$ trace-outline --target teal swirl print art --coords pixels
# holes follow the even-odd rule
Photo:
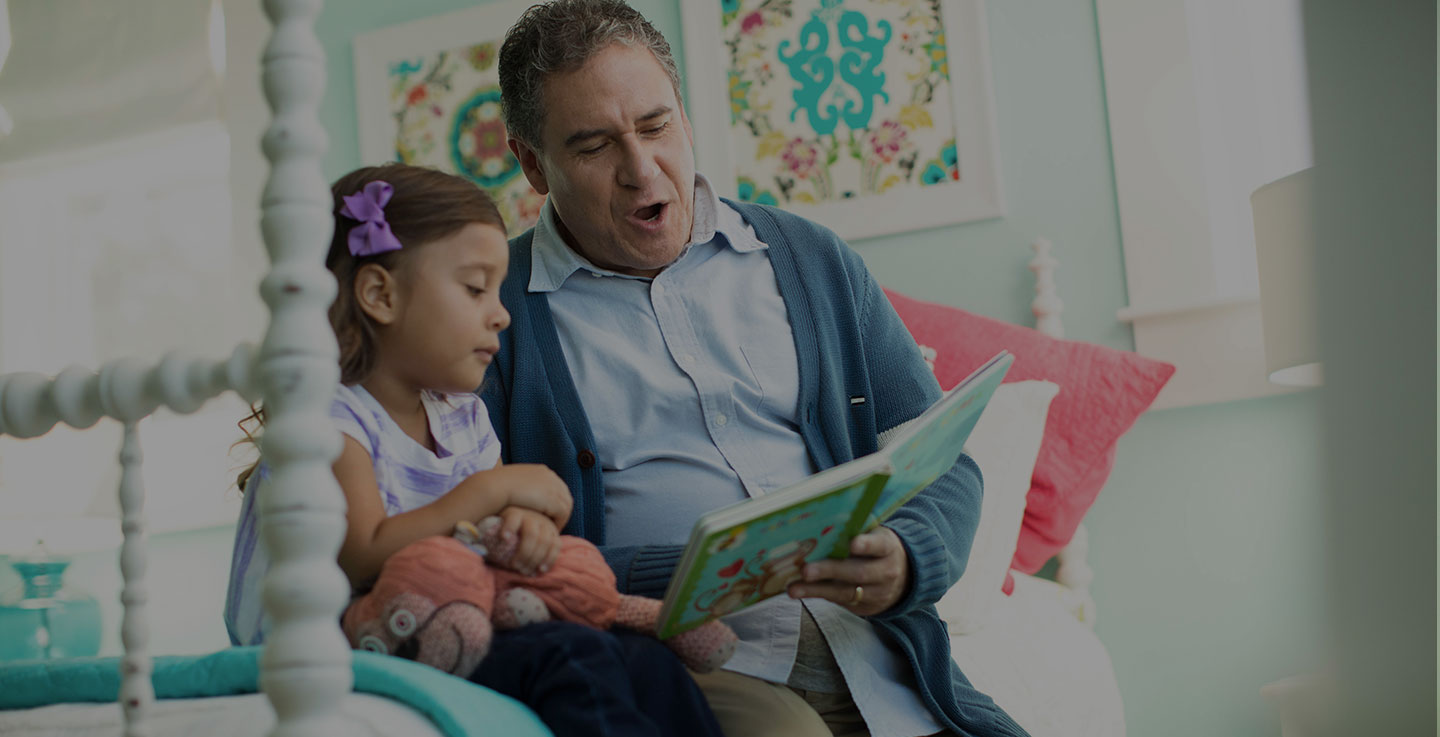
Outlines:
[[[953,181],[958,178],[955,143],[957,136],[949,79],[948,53],[939,0],[722,0],[720,4],[722,42],[726,53],[733,173],[742,199],[787,205],[840,201]]]

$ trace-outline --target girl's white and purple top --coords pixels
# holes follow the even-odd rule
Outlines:
[[[359,385],[339,387],[331,408],[331,418],[339,432],[356,440],[372,457],[378,487],[387,516],[419,508],[448,492],[473,473],[495,467],[500,458],[500,444],[483,403],[476,395],[425,393],[422,399],[436,450],[432,452],[406,434],[372,395]],[[231,642],[237,645],[259,645],[269,624],[262,615],[261,582],[269,563],[258,541],[257,497],[263,494],[269,471],[262,463],[247,483],[235,538],[224,617]]]

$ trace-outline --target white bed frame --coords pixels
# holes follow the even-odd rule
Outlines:
[[[263,587],[264,604],[272,623],[261,658],[260,685],[276,711],[275,737],[340,737],[349,731],[339,715],[340,700],[353,686],[350,649],[338,626],[338,615],[348,598],[350,587],[335,561],[345,527],[344,499],[329,468],[340,447],[327,413],[338,374],[338,351],[325,314],[335,294],[334,280],[322,264],[332,233],[331,197],[319,163],[327,139],[317,113],[325,85],[325,54],[313,30],[322,0],[263,0],[274,30],[262,58],[262,83],[273,117],[260,146],[271,166],[262,197],[262,232],[271,266],[259,289],[271,315],[260,349],[242,343],[224,360],[202,360],[171,353],[153,363],[125,359],[105,364],[96,372],[72,366],[53,378],[28,372],[0,376],[0,435],[28,438],[44,435],[58,423],[84,429],[107,417],[123,424],[119,493],[122,515],[122,684],[119,695],[129,737],[149,735],[145,714],[154,699],[146,604],[147,553],[137,425],[160,407],[188,415],[223,392],[234,392],[248,401],[262,400],[268,414],[262,449],[274,480],[260,506],[262,541],[272,562]],[[1036,291],[1033,308],[1040,331],[1061,338],[1061,303],[1052,277],[1058,265],[1044,239],[1033,244]],[[1087,590],[1093,575],[1086,562],[1086,539],[1083,527],[1060,557],[1059,582],[1074,591],[1077,616],[1093,623],[1094,607]]]
[[[1089,588],[1095,576],[1088,562],[1088,531],[1082,523],[1077,529],[1071,541],[1057,556],[1059,565],[1056,574],[1056,581],[1068,589],[1069,610],[1075,613],[1078,619],[1093,629],[1097,610]],[[1041,237],[1030,245],[1035,253],[1028,266],[1035,276],[1035,296],[1032,301],[1032,312],[1036,319],[1036,328],[1044,334],[1057,339],[1064,339],[1064,330],[1061,318],[1063,307],[1054,278],[1060,262],[1051,255],[1052,243]]]
[[[351,651],[338,626],[338,615],[348,598],[349,585],[335,562],[345,526],[343,497],[329,468],[340,447],[327,412],[338,376],[338,350],[325,313],[335,294],[335,282],[322,263],[332,234],[331,196],[319,163],[327,140],[317,114],[325,83],[325,55],[313,29],[321,0],[264,0],[273,31],[262,57],[262,83],[273,117],[260,146],[271,166],[261,202],[261,227],[271,266],[259,289],[270,310],[269,326],[258,351],[243,344],[225,361],[198,360],[171,354],[154,364],[125,360],[104,364],[97,373],[73,367],[53,378],[23,373],[0,376],[0,434],[24,438],[45,434],[58,422],[85,429],[106,416],[124,425],[119,496],[122,509],[123,646],[121,699],[128,737],[147,735],[146,712],[153,699],[146,604],[146,548],[137,423],[160,407],[187,415],[220,393],[232,390],[248,401],[262,399],[268,415],[262,450],[275,479],[260,507],[261,539],[273,564],[264,581],[263,602],[273,624],[261,657],[260,683],[276,713],[276,737],[340,736],[349,731],[339,717],[339,700],[352,688]]]

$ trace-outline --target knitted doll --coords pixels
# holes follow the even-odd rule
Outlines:
[[[595,546],[578,536],[562,536],[559,556],[548,572],[529,577],[487,562],[504,563],[514,552],[514,545],[499,544],[499,517],[490,517],[477,526],[461,521],[453,537],[431,537],[414,542],[394,554],[385,562],[373,588],[346,608],[341,625],[353,647],[406,657],[464,677],[474,671],[488,651],[493,629],[507,629],[554,618],[607,630],[612,625],[654,635],[661,604],[658,600],[618,593],[614,575]],[[721,666],[733,653],[738,639],[726,624],[714,621],[664,641],[690,669],[705,673]]]

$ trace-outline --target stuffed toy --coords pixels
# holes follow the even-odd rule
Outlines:
[[[434,536],[411,543],[387,558],[372,589],[351,603],[342,616],[342,627],[352,647],[405,657],[463,677],[472,673],[487,653],[494,631],[555,619],[606,629],[617,626],[653,636],[661,607],[659,600],[618,593],[613,573],[594,544],[576,536],[561,536],[559,557],[547,572],[528,577],[503,567],[514,553],[514,543],[503,545],[499,537],[500,518],[490,516],[478,526],[461,521],[452,537]],[[736,649],[737,637],[723,622],[714,621],[662,641],[693,671],[708,672],[725,663]]]

